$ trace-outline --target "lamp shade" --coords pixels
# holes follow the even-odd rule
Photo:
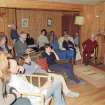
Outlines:
[[[76,16],[75,19],[75,23],[73,24],[82,25],[84,24],[84,17],[82,16]]]

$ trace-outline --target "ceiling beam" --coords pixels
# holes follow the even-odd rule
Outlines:
[[[55,2],[57,3],[53,2],[48,2],[36,0],[0,0],[0,7],[15,8],[22,8],[26,9],[24,8],[31,9],[36,9],[51,10],[62,10],[67,11],[71,10],[76,11],[82,11],[83,9],[83,5],[77,4],[62,3]]]

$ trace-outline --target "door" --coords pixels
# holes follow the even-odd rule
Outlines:
[[[79,26],[73,23],[75,23],[75,18],[78,14],[79,16],[79,13],[73,13],[75,14],[72,13],[70,14],[64,14],[62,17],[62,36],[65,30],[66,31],[71,35],[75,35],[76,31],[77,32],[79,33],[80,29],[80,26]]]

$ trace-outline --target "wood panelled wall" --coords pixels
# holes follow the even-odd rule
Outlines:
[[[84,16],[85,20],[84,21],[84,25],[81,26],[81,34],[80,38],[81,36],[80,40],[81,38],[81,43],[88,38],[90,38],[91,34],[95,32],[94,31],[95,27],[94,28],[95,24],[95,19],[94,21],[95,15],[94,11],[95,9],[94,8],[96,7],[92,6],[85,5],[83,9],[83,12],[80,14]]]
[[[0,32],[5,32],[7,35],[9,32],[9,30],[8,25],[11,24],[12,24],[16,22],[15,13],[15,9],[12,9],[0,8]]]
[[[83,37],[81,37],[82,39],[82,41],[90,37],[92,33],[96,33],[95,34],[98,32],[103,32],[104,31],[105,33],[105,3],[101,3],[103,4],[99,4],[94,6],[90,6],[86,5],[88,6],[85,5],[83,9],[83,13],[82,11],[83,14],[82,14],[85,18],[85,23],[82,27],[81,33]]]
[[[25,31],[30,33],[35,39],[40,33],[41,29],[45,28],[45,30],[46,28],[48,32],[52,30],[53,30],[58,34],[56,35],[61,35],[61,20],[62,14],[61,12],[49,11],[31,10],[18,10],[17,8],[16,12],[17,16],[17,25],[18,31],[25,30]],[[21,26],[21,22],[22,18],[27,18],[29,21],[29,27],[27,28],[22,28]],[[50,26],[47,26],[47,23],[48,19],[51,19],[52,21],[52,26],[48,27]]]
[[[36,40],[36,37],[40,34],[40,30],[44,28],[46,28],[48,31],[53,30],[58,34],[56,35],[61,35],[62,30],[61,29],[61,23],[62,25],[61,19],[63,14],[67,12],[57,11],[55,10],[60,10],[61,7],[63,7],[63,10],[72,10],[67,4],[59,4],[59,7],[57,2],[57,4],[58,8],[57,6],[54,10],[54,7],[52,7],[53,11],[48,10],[40,10],[33,8],[35,9],[18,9],[20,8],[14,9],[4,8],[0,8],[0,31],[4,31],[5,33],[9,35],[10,29],[8,27],[9,24],[17,23],[17,25],[18,31],[25,30],[27,32],[29,32]],[[84,6],[77,5],[77,7],[80,12],[80,14],[84,16],[85,18],[85,23],[82,27],[81,25],[81,43],[88,38],[89,38],[92,33],[97,33],[99,31],[105,31],[105,3],[101,4],[99,4],[95,6],[84,5]],[[27,28],[22,28],[21,25],[21,19],[23,18],[28,18],[29,22],[29,27]],[[53,24],[52,27],[48,27],[47,25],[47,21],[49,17],[50,18],[53,20]],[[76,9],[76,5],[71,6],[73,4],[70,4],[71,7]],[[48,6],[46,3],[47,9],[48,9],[49,4]],[[70,8],[65,8],[67,7],[66,6],[69,7]],[[38,4],[36,7],[38,8]],[[42,7],[45,9],[44,6]],[[3,7],[2,4],[1,7]],[[67,5],[65,6],[63,5]],[[3,1],[2,2],[3,4]]]
[[[81,13],[85,18],[85,23],[82,27],[81,25],[81,43],[88,38],[90,38],[92,33],[97,34],[99,32],[103,32],[104,31],[105,33],[105,3],[100,3],[102,4],[98,4],[94,6],[85,5],[83,8],[83,12]]]
[[[8,35],[10,35],[10,27],[9,29],[8,25],[13,24],[17,24],[17,28],[18,32],[23,31],[30,33],[33,36],[36,40],[36,38],[40,33],[41,29],[45,28],[45,30],[46,28],[48,32],[52,30],[53,30],[58,34],[56,35],[61,35],[61,22],[62,12],[50,11],[33,10],[15,9],[10,9],[0,8],[0,32],[4,32]],[[27,28],[23,28],[21,24],[21,22],[23,18],[27,18],[28,20],[28,26]],[[47,25],[47,21],[48,19],[52,19],[52,26],[48,27]]]
[[[11,9],[1,8],[1,14],[4,13],[3,16],[0,16],[3,21],[0,25],[1,29],[0,27],[0,31],[2,31],[6,33],[6,34],[10,36],[10,27],[9,29],[8,25],[13,24],[17,24],[17,28],[18,32],[23,31],[24,31],[31,34],[31,36],[33,36],[35,40],[40,33],[41,29],[45,28],[48,32],[52,30],[56,32],[55,33],[58,35],[56,36],[60,36],[62,32],[62,15],[65,14],[71,14],[71,12],[57,11],[40,10],[24,9]],[[24,20],[25,18],[28,19],[28,27],[23,28],[21,24],[23,18]],[[47,24],[48,19],[51,19],[52,21],[52,26],[49,27]]]

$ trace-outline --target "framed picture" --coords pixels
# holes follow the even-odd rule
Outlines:
[[[21,27],[23,28],[27,28],[28,26],[28,18],[22,18],[21,23]]]
[[[53,25],[53,20],[50,18],[48,18],[47,22],[47,26],[50,27]]]

